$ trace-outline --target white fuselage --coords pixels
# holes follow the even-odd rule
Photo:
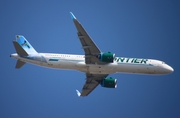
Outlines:
[[[17,59],[21,60],[21,61],[33,64],[50,68],[63,69],[77,70],[82,72],[94,74],[110,74],[119,72],[126,73],[130,73],[149,74],[167,74],[173,72],[173,68],[161,61],[152,59],[129,58],[121,57],[116,57],[116,58],[113,63],[108,63],[103,65],[93,64],[86,64],[85,61],[84,55],[75,55],[65,54],[45,53],[39,53],[35,55],[31,55],[26,57],[24,56],[19,56],[19,55],[15,53],[16,54],[11,54],[11,57]]]

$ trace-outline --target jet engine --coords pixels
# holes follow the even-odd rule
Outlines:
[[[116,88],[117,86],[117,79],[115,79],[111,77],[107,78],[106,78],[101,81],[101,85],[102,87],[111,88]]]
[[[98,58],[99,58],[100,61],[105,62],[111,62],[109,63],[113,62],[114,58],[115,58],[115,54],[110,52],[107,52],[99,54]]]

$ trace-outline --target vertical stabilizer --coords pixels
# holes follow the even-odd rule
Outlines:
[[[36,51],[31,45],[25,38],[25,37],[21,35],[17,35],[16,37],[16,41],[13,41],[13,43],[16,49],[17,53],[23,56],[28,56],[24,53],[26,52],[28,54],[36,54],[37,52]],[[25,51],[22,51],[23,50]]]

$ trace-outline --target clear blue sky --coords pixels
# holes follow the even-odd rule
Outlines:
[[[112,1],[96,0],[87,1],[81,0],[53,0],[49,1],[45,0],[33,0],[29,1],[21,0],[0,0],[0,34],[1,38],[0,49],[1,58],[0,79],[0,118],[63,118],[67,117],[76,118],[92,117],[97,118],[108,118],[180,118],[180,82],[179,59],[180,51],[179,47],[180,33],[180,0],[110,0]],[[110,76],[118,79],[118,89],[109,89],[98,86],[88,97],[81,98],[77,97],[75,89],[81,89],[85,81],[85,76],[82,72],[49,69],[27,64],[19,70],[15,69],[16,60],[9,57],[10,54],[15,52],[12,42],[17,34],[24,35],[38,52],[50,52],[76,54],[84,54],[79,40],[77,37],[77,31],[68,12],[72,11],[101,50],[105,52],[110,51],[116,53],[117,56],[150,58],[162,60],[174,68],[174,73],[168,75],[160,76],[137,75],[131,74],[112,74]]]

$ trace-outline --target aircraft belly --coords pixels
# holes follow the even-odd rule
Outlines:
[[[115,70],[117,64],[112,63],[112,64],[101,65],[91,64],[85,64],[85,62],[80,62],[75,65],[78,67],[78,70],[83,72],[95,74],[109,74],[117,72]]]
[[[29,63],[35,65],[44,66],[44,62],[34,60],[22,58],[19,58],[21,61]]]
[[[71,69],[76,70],[77,66],[76,68],[76,62],[70,61],[59,61],[57,62],[48,62],[48,63],[52,68],[65,69]]]
[[[133,73],[150,74],[156,74],[156,67],[153,66],[143,65],[127,64],[118,64],[118,66],[116,68],[117,72]]]
[[[22,61],[33,64],[50,68],[62,69],[77,70],[83,72],[95,74],[110,74],[120,72],[129,73],[133,73],[150,74],[161,74],[164,72],[161,72],[162,70],[156,66],[141,65],[131,64],[125,64],[111,63],[104,65],[91,64],[87,64],[84,62],[65,61],[61,61],[53,62],[48,61],[47,63],[41,61],[33,60],[22,58],[17,58],[20,59]]]

